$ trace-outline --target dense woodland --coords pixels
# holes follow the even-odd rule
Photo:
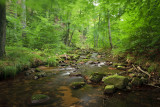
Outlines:
[[[129,107],[135,106],[140,107],[159,107],[160,103],[160,0],[0,0],[0,87],[0,106],[7,107],[27,107],[32,106],[43,107]]]
[[[29,65],[27,61],[29,57],[21,53],[28,51],[30,57],[37,57],[43,59],[41,56],[46,56],[45,57],[46,60],[51,63],[55,62],[56,55],[66,52],[66,51],[74,48],[89,49],[102,49],[104,50],[111,49],[114,55],[123,55],[129,59],[134,59],[137,57],[143,57],[147,60],[158,62],[160,59],[159,55],[160,51],[160,8],[160,0],[44,0],[0,0],[0,47],[1,65],[1,69],[13,69],[13,65],[16,66],[13,70],[17,70],[17,66],[20,66],[21,62],[24,62],[24,65]],[[30,54],[36,52],[39,54],[32,55]],[[8,66],[8,68],[4,68],[4,66]],[[18,56],[24,56],[22,58]],[[17,56],[20,59],[16,59]],[[154,70],[153,66],[151,69]],[[36,56],[41,54],[43,54],[39,56]]]

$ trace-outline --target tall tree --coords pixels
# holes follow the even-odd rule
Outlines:
[[[111,49],[113,48],[112,41],[111,32],[110,19],[110,13],[108,9],[108,28],[109,38]]]
[[[27,25],[26,24],[26,0],[22,0],[22,34],[23,46],[26,46],[26,34],[25,29]]]
[[[5,55],[5,47],[6,33],[6,1],[5,0],[1,0],[0,5],[0,57],[6,56]]]

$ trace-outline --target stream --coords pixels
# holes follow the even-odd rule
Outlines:
[[[36,80],[32,79],[27,79],[23,74],[19,76],[12,80],[11,79],[2,81],[0,83],[1,88],[0,89],[0,107],[26,107],[30,106],[41,107],[136,107],[134,106],[141,107],[159,107],[160,105],[160,89],[151,87],[144,86],[137,89],[138,90],[126,91],[118,91],[115,93],[111,95],[104,95],[103,90],[105,85],[101,84],[95,85],[91,84],[87,84],[83,87],[79,89],[74,89],[70,88],[70,84],[77,81],[80,82],[85,80],[81,77],[75,76],[69,76],[69,74],[74,72],[76,68],[68,67],[70,66],[66,67],[41,67],[44,71],[53,73],[53,75],[41,78]],[[83,70],[93,70],[96,72],[100,70],[102,71],[104,70],[112,73],[116,73],[120,71],[118,70],[112,70],[108,69],[108,66],[103,66],[102,67],[103,63],[101,63],[97,66],[91,65],[87,65],[87,64],[83,66]],[[31,96],[34,94],[44,94],[49,96],[50,98],[51,99],[46,102],[41,104],[32,104],[31,101]]]

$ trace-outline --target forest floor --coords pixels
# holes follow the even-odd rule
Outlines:
[[[66,53],[68,54],[59,55],[58,58],[59,63],[57,67],[40,66],[36,68],[31,68],[23,72],[18,75],[13,79],[4,80],[0,82],[1,87],[0,92],[0,96],[4,96],[2,100],[0,97],[0,106],[6,105],[11,106],[11,105],[20,106],[43,106],[47,107],[51,106],[66,107],[84,107],[88,106],[97,107],[106,107],[108,104],[114,107],[124,106],[123,107],[136,105],[139,106],[145,106],[149,107],[151,106],[158,107],[160,104],[160,91],[158,79],[156,79],[150,74],[143,70],[139,65],[129,64],[114,56],[108,51],[81,50],[76,50]],[[111,85],[115,88],[109,88],[109,91],[106,87]],[[109,77],[112,80],[108,80]],[[125,83],[127,79],[127,85]],[[16,100],[20,98],[22,100]],[[37,98],[34,96],[38,96]]]

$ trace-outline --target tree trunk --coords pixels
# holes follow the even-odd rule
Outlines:
[[[111,49],[113,48],[112,41],[111,33],[110,20],[110,14],[108,10],[108,28],[109,38]]]
[[[0,57],[6,56],[5,55],[5,47],[6,33],[6,5],[5,0],[2,0],[0,3]]]
[[[72,39],[75,29],[74,29],[71,35],[70,40],[68,44],[69,47],[71,44]]]
[[[67,23],[67,31],[65,36],[65,40],[64,41],[65,45],[68,45],[69,36],[70,30],[70,23]]]
[[[14,16],[17,20],[17,9],[18,1],[16,0],[14,3],[15,9]],[[14,32],[15,39],[18,40],[17,35],[17,26],[16,25],[17,23],[15,21],[14,25],[14,29],[16,32],[15,34]]]
[[[99,45],[98,47],[99,41],[99,35],[101,22],[101,17],[99,13],[99,20],[98,27],[98,31],[96,43],[96,46],[98,49]]]
[[[26,0],[22,0],[22,39],[23,45],[25,48],[27,44],[26,41],[27,43],[26,38],[26,30],[25,32],[26,24],[26,5],[25,4]]]
[[[96,48],[96,26],[94,21],[94,33],[93,31],[94,35],[93,33],[94,37],[94,48]]]

